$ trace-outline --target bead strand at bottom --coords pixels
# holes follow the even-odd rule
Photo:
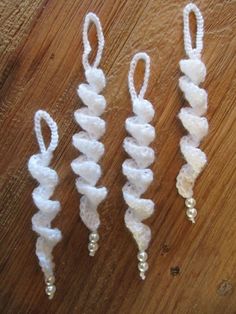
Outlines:
[[[98,249],[98,245],[97,243],[99,239],[99,235],[98,233],[94,231],[95,232],[91,232],[89,236],[89,242],[88,246],[89,254],[90,256],[94,256],[96,252]]]
[[[45,291],[48,296],[49,299],[51,300],[53,298],[56,291],[56,286],[54,285],[55,281],[55,277],[52,275],[50,276],[45,279],[46,286]]]
[[[145,273],[148,269],[148,263],[146,262],[148,257],[148,254],[144,251],[139,251],[139,252],[137,256],[139,262],[138,264],[138,268],[140,272],[140,276],[142,280],[146,280],[144,279],[146,278]]]
[[[195,208],[196,202],[194,198],[186,198],[185,202],[186,208],[187,206],[186,214],[189,220],[193,223],[195,223],[195,219],[197,215],[197,209]]]

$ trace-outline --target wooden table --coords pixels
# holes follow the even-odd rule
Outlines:
[[[127,0],[66,1],[44,0],[5,0],[0,3],[1,51],[0,71],[1,96],[0,121],[1,125],[0,142],[1,177],[0,182],[1,211],[0,312],[12,314],[29,313],[140,314],[177,314],[194,313],[209,314],[236,313],[236,197],[235,192],[236,99],[235,94],[236,2],[232,0],[196,1],[203,13],[205,20],[205,30],[203,60],[208,68],[207,78],[203,85],[209,94],[209,108],[207,116],[210,124],[210,131],[201,146],[208,156],[208,165],[197,182],[195,190],[199,213],[196,225],[192,225],[185,219],[183,199],[177,194],[175,183],[176,176],[183,162],[179,149],[179,141],[185,132],[176,115],[185,102],[178,87],[179,70],[178,63],[184,56],[182,26],[182,10],[187,1]],[[101,163],[105,173],[100,182],[109,189],[109,196],[101,207],[100,249],[94,259],[87,255],[87,242],[88,232],[79,218],[79,197],[74,184],[75,177],[70,168],[70,163],[79,153],[71,146],[71,137],[79,129],[73,119],[73,112],[82,104],[76,94],[76,86],[85,80],[81,60],[83,49],[81,37],[84,15],[91,10],[100,17],[103,26],[106,44],[101,66],[107,77],[107,86],[104,92],[108,105],[104,118],[107,122],[107,132],[103,139],[107,151]],[[153,167],[156,179],[146,194],[156,202],[156,212],[146,223],[151,226],[153,237],[149,251],[150,268],[145,283],[139,279],[137,269],[137,249],[131,236],[125,227],[123,219],[126,208],[121,190],[125,180],[121,172],[121,166],[126,156],[122,148],[122,142],[125,136],[124,121],[131,113],[131,104],[127,86],[127,75],[131,58],[137,51],[147,51],[151,57],[151,78],[146,97],[155,105],[156,113],[154,123],[158,135],[153,146],[158,156]],[[59,124],[60,142],[52,165],[58,172],[61,180],[53,199],[61,200],[62,210],[53,224],[62,230],[63,239],[54,251],[56,266],[57,292],[52,302],[45,296],[43,278],[35,253],[36,234],[31,230],[31,217],[37,211],[30,196],[36,184],[27,171],[27,161],[38,149],[33,129],[33,118],[35,111],[41,108],[48,111]],[[142,82],[143,71],[141,65],[136,74],[137,84]],[[96,35],[94,27],[90,33],[90,39],[96,48]]]

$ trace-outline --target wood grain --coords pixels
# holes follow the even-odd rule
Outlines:
[[[236,313],[236,219],[235,215],[236,191],[236,135],[236,95],[235,59],[236,47],[236,1],[209,0],[196,1],[203,13],[206,25],[203,58],[209,73],[203,87],[209,92],[209,110],[207,115],[210,125],[210,132],[201,147],[207,154],[209,162],[197,183],[195,190],[199,211],[197,224],[193,226],[185,219],[183,200],[178,196],[175,186],[175,178],[183,162],[178,145],[184,131],[176,115],[185,102],[178,88],[179,69],[178,62],[184,57],[182,27],[182,9],[187,1],[126,0],[66,1],[47,0],[19,1],[3,0],[0,6],[1,42],[0,46],[1,54],[0,164],[1,168],[0,191],[0,233],[1,249],[0,272],[0,312],[13,314],[28,313],[79,313],[166,314],[205,313],[209,314]],[[71,137],[78,129],[73,120],[73,113],[81,104],[75,92],[77,85],[84,80],[81,58],[83,50],[81,36],[84,15],[91,10],[100,17],[104,30],[106,45],[102,65],[107,77],[108,84],[104,93],[109,106],[104,117],[107,122],[107,132],[103,139],[106,147],[106,153],[102,161],[104,173],[101,183],[109,188],[109,196],[100,209],[102,221],[100,247],[95,259],[87,255],[87,240],[88,232],[78,216],[79,197],[74,185],[74,175],[70,168],[70,162],[78,155],[71,143]],[[149,250],[150,268],[146,282],[141,282],[138,277],[136,261],[137,250],[131,236],[124,226],[123,218],[126,207],[122,199],[121,188],[125,181],[121,171],[121,165],[126,156],[121,146],[125,135],[124,121],[131,113],[131,104],[127,86],[127,73],[132,55],[141,50],[148,52],[151,57],[151,78],[147,94],[157,110],[154,122],[158,136],[153,146],[158,157],[153,167],[156,179],[146,195],[154,199],[157,208],[155,214],[146,222],[152,227],[153,239]],[[36,184],[30,177],[27,170],[27,161],[38,149],[33,131],[33,114],[40,108],[48,111],[58,123],[60,132],[60,145],[56,152],[53,167],[58,171],[61,181],[54,196],[61,201],[63,211],[54,222],[63,232],[63,240],[55,249],[57,292],[53,301],[49,302],[44,293],[44,285],[41,271],[34,253],[36,236],[31,229],[31,218],[36,210],[32,202],[31,193]],[[93,28],[89,37],[96,48],[96,36]],[[142,81],[142,66],[136,76],[137,84]]]

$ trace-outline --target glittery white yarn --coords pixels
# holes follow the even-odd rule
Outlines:
[[[134,116],[127,118],[125,126],[127,131],[131,136],[126,137],[123,144],[125,150],[131,158],[125,160],[122,167],[124,175],[127,177],[128,181],[123,188],[123,196],[128,206],[128,208],[125,214],[125,221],[127,228],[131,231],[141,253],[148,248],[151,237],[151,231],[149,227],[141,222],[151,216],[154,210],[154,204],[152,200],[141,198],[141,195],[146,191],[153,180],[153,172],[148,167],[154,162],[154,152],[152,148],[148,147],[150,143],[154,140],[155,134],[155,130],[153,126],[149,124],[154,115],[154,110],[152,104],[144,98],[150,73],[150,57],[145,53],[137,53],[133,58],[130,65],[130,69],[128,79],[130,93],[132,101]],[[139,60],[143,60],[146,65],[145,69],[144,82],[138,96],[136,93],[133,80],[134,72],[137,64]]]
[[[35,179],[39,182],[39,186],[35,188],[32,194],[33,200],[36,206],[39,210],[32,218],[32,228],[39,236],[36,245],[36,254],[39,260],[39,263],[45,276],[45,280],[53,277],[54,267],[52,251],[55,246],[61,239],[61,232],[59,229],[51,227],[51,223],[58,213],[60,209],[60,205],[59,201],[50,200],[51,197],[58,183],[58,176],[55,170],[49,167],[54,151],[58,144],[58,134],[57,125],[55,122],[47,112],[40,110],[35,113],[34,121],[36,137],[40,148],[40,153],[34,155],[29,159],[28,166],[29,171],[34,179]],[[51,141],[47,149],[42,135],[41,126],[41,119],[45,120],[51,131]]]
[[[98,68],[100,62],[104,44],[104,37],[99,19],[94,13],[88,13],[85,18],[83,33],[84,52],[83,57],[83,64],[85,71],[85,76],[88,83],[80,84],[77,90],[78,95],[85,106],[75,111],[74,115],[77,122],[83,130],[73,136],[72,143],[81,153],[79,157],[71,162],[71,166],[74,172],[79,176],[76,180],[76,186],[79,193],[83,195],[80,201],[80,216],[84,223],[91,231],[96,232],[100,224],[99,215],[97,209],[100,203],[106,198],[107,190],[105,187],[95,187],[102,173],[100,165],[98,163],[104,152],[104,145],[99,140],[105,132],[105,121],[100,117],[106,108],[106,101],[104,97],[99,94],[104,88],[106,84],[105,76],[102,70]],[[95,24],[97,30],[98,46],[97,54],[93,65],[89,64],[88,58],[91,48],[88,38],[88,29],[91,22]]]
[[[204,23],[200,10],[194,4],[190,3],[184,9],[183,15],[184,27],[184,41],[186,53],[190,59],[180,61],[180,68],[184,75],[179,80],[179,86],[191,107],[182,108],[178,116],[184,126],[189,134],[183,137],[180,142],[180,149],[187,163],[188,164],[183,165],[177,177],[177,181],[176,185],[180,195],[185,198],[191,198],[193,195],[193,189],[196,179],[207,162],[206,154],[198,148],[202,139],[208,132],[208,122],[206,118],[202,116],[207,112],[207,92],[198,85],[205,80],[206,70],[204,63],[200,60],[201,56]],[[196,48],[192,48],[192,44],[189,26],[189,16],[190,12],[194,12],[197,23]],[[194,219],[189,219],[193,221],[194,223]]]

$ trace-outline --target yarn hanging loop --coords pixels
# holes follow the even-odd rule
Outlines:
[[[38,110],[35,115],[34,120],[34,127],[37,140],[39,145],[40,151],[42,153],[51,153],[55,150],[58,145],[58,128],[56,123],[51,117],[48,113],[42,110]],[[41,123],[42,119],[46,122],[51,131],[51,140],[48,146],[47,148],[43,137]]]
[[[203,48],[204,23],[204,20],[201,12],[195,4],[191,3],[185,6],[183,13],[183,20],[184,30],[183,28],[184,36],[184,44],[186,53],[190,59],[201,58],[201,52]],[[192,45],[192,40],[190,32],[189,20],[189,16],[192,11],[195,15],[197,27],[196,38],[196,44],[194,49]]]
[[[96,68],[99,66],[101,59],[104,47],[105,42],[101,24],[99,18],[93,13],[91,12],[86,15],[84,23],[83,32],[83,38],[84,52],[82,58],[82,62],[85,70],[86,70],[91,67],[95,67]],[[97,53],[93,64],[92,65],[90,64],[88,59],[89,55],[92,50],[88,37],[88,33],[89,27],[91,23],[94,23],[95,27],[96,27],[98,43]]]
[[[137,98],[143,99],[145,95],[147,88],[150,75],[150,59],[149,55],[144,52],[139,52],[134,55],[132,60],[130,64],[130,68],[128,76],[128,81],[129,89],[132,101],[133,101]],[[143,60],[145,63],[145,69],[143,83],[140,90],[139,94],[138,95],[134,85],[134,75],[137,65],[140,60]]]

